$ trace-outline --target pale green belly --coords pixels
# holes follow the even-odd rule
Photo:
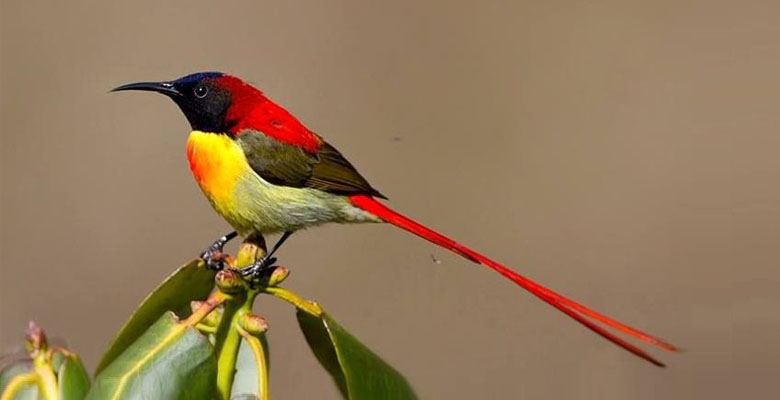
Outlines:
[[[345,196],[336,195],[314,189],[285,187],[271,184],[265,181],[252,171],[248,171],[240,178],[233,191],[233,207],[218,212],[242,235],[253,233],[275,233],[289,231],[294,231],[329,222],[348,223],[371,222],[381,222],[378,218],[352,205]]]

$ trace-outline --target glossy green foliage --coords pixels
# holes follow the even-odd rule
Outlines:
[[[60,400],[81,400],[85,398],[90,386],[89,376],[77,356],[71,353],[66,355],[60,352],[54,352],[51,358],[50,364],[56,375],[57,392]],[[0,368],[0,394],[4,394],[9,384],[13,378],[34,371],[31,359],[25,357]],[[39,390],[39,380],[36,379],[22,387],[13,395],[12,400],[31,400],[44,399]]]
[[[105,368],[139,337],[145,332],[148,327],[156,321],[167,311],[173,311],[183,318],[189,311],[189,305],[192,300],[201,300],[208,296],[214,285],[215,272],[207,269],[201,260],[195,260],[180,268],[166,279],[158,288],[148,295],[128,320],[111,343],[107,348],[96,370],[97,375]]]
[[[258,368],[250,348],[246,341],[242,339],[236,364],[236,371],[231,394],[231,400],[249,400],[258,399]],[[270,359],[267,341],[264,334],[260,340],[263,347],[266,358],[266,365],[269,365]]]
[[[236,371],[232,388],[231,399],[252,399],[257,398],[258,388],[258,368],[256,364],[251,350],[244,339],[241,343],[236,364]],[[265,340],[261,341],[266,350],[264,354],[268,355],[267,344]]]
[[[416,399],[414,392],[404,377],[387,363],[361,343],[353,336],[333,320],[328,314],[324,313],[319,317],[298,309],[297,316],[300,327],[304,334],[307,342],[318,360],[333,378],[343,397],[350,400],[372,400],[391,399],[395,400]]]
[[[56,369],[57,373],[59,394],[60,400],[80,400],[85,398],[90,388],[90,382],[88,374],[77,356],[73,355],[69,356],[64,356],[64,360],[59,368]]]
[[[7,362],[4,366],[0,366],[0,394],[5,393],[8,385],[14,377],[28,373],[32,370],[32,362],[27,358]],[[13,398],[13,400],[39,400],[37,384],[32,384],[26,385],[17,392]]]
[[[297,309],[298,322],[310,347],[321,364],[332,376],[344,399],[384,399],[403,400],[416,399],[414,392],[404,377],[340,326],[316,304],[287,289],[276,286],[288,275],[286,271],[274,280],[261,281],[260,287],[252,287],[243,282],[234,270],[225,269],[215,279],[215,272],[206,269],[202,261],[194,261],[177,270],[146,298],[129,319],[105,352],[91,387],[89,377],[77,356],[64,348],[47,345],[44,332],[31,322],[26,334],[27,353],[15,358],[0,359],[0,395],[13,380],[12,400],[116,400],[139,399],[180,400],[269,400],[268,379],[269,351],[265,333],[269,323],[251,311],[255,296],[265,294],[292,303]]]
[[[91,400],[147,399],[172,400],[210,400],[214,394],[216,371],[216,361],[213,347],[207,337],[188,325],[179,322],[173,313],[167,312],[118,357],[98,374],[87,398]]]

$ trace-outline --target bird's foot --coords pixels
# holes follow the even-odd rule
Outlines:
[[[207,268],[210,269],[219,271],[225,268],[226,255],[223,249],[226,243],[231,239],[230,234],[219,238],[204,251],[200,254],[200,258],[205,262]]]
[[[260,280],[270,268],[274,265],[277,260],[276,257],[271,257],[265,256],[255,261],[253,264],[246,267],[240,269],[239,272],[243,278],[251,283]]]

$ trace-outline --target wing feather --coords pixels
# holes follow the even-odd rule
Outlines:
[[[375,197],[386,198],[369,184],[366,180],[356,169],[338,150],[323,140],[316,154],[312,154],[301,148],[280,141],[257,131],[245,131],[238,137],[247,159],[252,169],[261,177],[272,184],[301,188],[305,187],[317,189],[336,194],[345,195],[366,195]]]

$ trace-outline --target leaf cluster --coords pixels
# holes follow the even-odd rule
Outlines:
[[[315,357],[329,374],[344,399],[416,399],[414,392],[405,378],[346,330],[318,305],[280,286],[290,271],[283,267],[272,269],[257,283],[250,285],[232,268],[216,273],[206,268],[202,260],[196,260],[181,267],[147,296],[110,343],[97,366],[92,384],[86,371],[75,354],[63,348],[48,346],[42,331],[29,328],[27,337],[28,354],[0,364],[0,400],[39,399],[45,400],[162,399],[192,400],[269,399],[269,345],[266,335],[269,325],[264,318],[253,313],[254,301],[262,294],[288,302],[294,306],[299,327]],[[233,265],[236,269],[248,264],[264,251],[253,245],[245,243]]]

